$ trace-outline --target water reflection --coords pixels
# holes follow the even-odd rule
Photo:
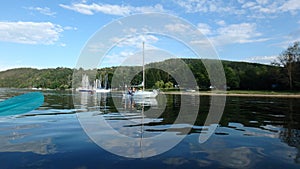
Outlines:
[[[52,138],[48,137],[47,138],[33,139],[34,137],[34,132],[36,132],[36,129],[42,127],[38,124],[30,124],[22,125],[22,124],[10,126],[8,122],[2,122],[0,132],[1,132],[0,139],[0,152],[4,153],[5,152],[30,152],[43,155],[47,154],[51,154],[56,152],[55,146],[52,141]],[[18,120],[14,120],[11,122],[18,123]],[[11,119],[7,119],[6,121],[11,121]]]
[[[129,106],[120,93],[111,94],[97,93],[77,93],[73,95],[68,91],[44,91],[46,103],[39,109],[20,116],[0,118],[0,154],[1,166],[9,166],[14,161],[17,167],[3,167],[7,168],[24,168],[25,163],[35,163],[38,156],[39,168],[57,168],[62,164],[68,168],[75,168],[81,166],[89,168],[99,168],[99,163],[106,168],[130,168],[134,162],[134,167],[145,168],[201,168],[298,168],[300,163],[300,123],[299,119],[300,99],[235,97],[228,97],[224,113],[219,124],[216,124],[216,130],[208,140],[200,145],[198,141],[199,135],[208,132],[208,128],[205,124],[211,102],[210,96],[201,96],[197,117],[191,116],[188,110],[180,115],[180,109],[183,103],[192,106],[198,101],[194,96],[168,95],[144,102],[136,101],[134,105]],[[88,138],[78,123],[77,116],[92,126],[89,132],[102,137]],[[8,93],[2,91],[0,100],[27,91],[15,91]],[[176,138],[183,138],[175,147],[167,149],[163,147],[168,147]],[[144,159],[131,159],[114,155],[115,152],[133,158],[149,157]],[[103,144],[106,148],[97,147],[95,142]],[[23,162],[14,160],[20,157],[24,158]],[[186,117],[176,122],[178,116]],[[112,138],[114,134],[122,138]],[[57,159],[61,159],[60,164],[56,164]]]
[[[300,105],[293,103],[299,101],[295,99],[290,99],[288,102],[288,108],[289,108],[285,115],[287,121],[282,131],[281,129],[280,136],[281,140],[285,142],[290,146],[297,148],[297,154],[295,158],[295,162],[298,163],[300,163],[300,130],[299,114],[298,110],[299,112],[299,107],[295,107]]]
[[[188,98],[181,97],[180,95],[168,95],[164,98],[164,101],[148,100],[142,102],[131,100],[121,99],[121,94],[113,99],[106,94],[99,96],[86,93],[81,93],[81,109],[87,109],[87,111],[100,111],[97,113],[93,112],[93,117],[105,112],[104,120],[115,130],[124,135],[129,136],[134,138],[140,135],[137,128],[142,125],[145,126],[146,137],[154,136],[163,132],[174,133],[178,136],[188,134],[204,134],[208,132],[208,128],[205,126],[204,122],[208,115],[208,110],[210,103],[209,97],[201,97],[201,102],[198,116],[197,117],[195,123],[191,122],[188,112],[185,116],[187,120],[182,120],[171,128],[170,127],[176,120],[179,114],[180,107],[183,102],[188,102],[191,106],[194,102],[194,96],[188,96]],[[226,105],[225,112],[220,122],[219,127],[225,127],[236,131],[241,132],[241,136],[252,137],[275,138],[279,138],[290,146],[299,148],[299,121],[296,120],[300,113],[295,110],[299,110],[299,100],[295,99],[261,98],[228,97],[228,101]],[[230,131],[224,132],[216,131],[214,135],[231,135],[236,132]],[[145,110],[150,110],[144,112],[143,117],[141,114],[141,105],[144,105]],[[299,149],[296,158],[294,162],[299,162]],[[142,116],[145,122],[141,123]],[[123,105],[118,107],[118,105]]]
[[[59,121],[57,117],[59,115],[65,115],[74,114],[73,104],[70,91],[48,91],[43,91],[43,95],[45,96],[45,102],[41,107],[37,109],[21,115],[4,117],[0,117],[0,153],[32,153],[42,155],[53,154],[57,153],[57,149],[52,137],[56,133],[47,133],[49,129],[45,129],[45,125],[53,123],[57,123]],[[18,95],[29,92],[32,90],[22,89],[0,89],[0,99],[6,99]]]
[[[121,98],[115,98],[114,104],[117,111],[105,113],[100,110],[88,111],[84,113],[79,113],[77,114],[82,127],[89,136],[96,144],[110,152],[121,156],[135,158],[148,157],[160,154],[168,150],[178,143],[183,137],[177,135],[173,132],[156,133],[147,131],[154,126],[146,125],[156,123],[161,120],[156,119],[160,116],[160,112],[163,112],[165,108],[165,102],[157,102],[156,99],[147,99],[139,100],[131,98],[123,97]],[[81,103],[85,104],[85,98],[81,99]],[[187,126],[183,129],[187,129],[191,126]],[[160,141],[164,139],[164,143]],[[169,126],[168,129],[173,127]],[[101,101],[103,98],[99,98]]]
[[[253,158],[253,153],[250,148],[244,147],[239,147],[237,148],[225,148],[221,150],[213,150],[213,151],[209,153],[208,159],[210,159],[216,161],[220,163],[225,167],[234,168],[246,168],[250,167],[251,163],[255,163],[255,160],[257,160],[257,158]],[[252,159],[251,157],[252,155]]]
[[[52,142],[51,138],[46,139],[42,139],[38,141],[32,141],[20,143],[14,143],[10,142],[13,141],[6,138],[9,137],[14,137],[13,140],[17,139],[21,139],[19,138],[14,138],[16,137],[20,137],[20,134],[14,132],[12,136],[0,136],[0,152],[4,153],[5,152],[30,152],[42,155],[50,154],[54,154],[56,152],[55,147],[55,146]]]
[[[294,151],[281,152],[281,155],[285,154],[290,157],[293,157],[295,162],[299,164],[300,148],[300,130],[299,132],[300,124],[299,117],[300,103],[300,99],[288,98],[283,99],[273,98],[239,98],[233,97],[226,107],[226,112],[231,111],[231,113],[226,113],[221,122],[222,126],[232,127],[230,124],[233,122],[244,125],[243,129],[234,126],[233,128],[238,129],[244,131],[244,136],[265,137],[274,138],[279,138],[288,145],[297,149],[297,155],[290,155]]]

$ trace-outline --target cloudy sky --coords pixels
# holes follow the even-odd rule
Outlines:
[[[268,63],[295,41],[300,41],[300,0],[258,0],[254,1],[238,0],[153,0],[124,0],[120,1],[102,0],[9,0],[1,2],[0,11],[0,70],[4,70],[17,67],[33,67],[37,68],[58,67],[67,67],[74,68],[82,50],[90,38],[100,29],[112,22],[135,14],[153,12],[166,13],[183,19],[195,26],[206,36],[215,48],[220,58],[227,60]],[[135,37],[127,41],[139,43],[141,39],[155,48],[160,48],[163,37],[155,36],[151,35],[143,38]],[[178,52],[178,43],[168,43],[168,52],[181,57],[188,57],[189,53]],[[125,55],[131,52],[119,50],[107,54],[106,58]],[[169,31],[179,31],[183,26],[174,24]]]

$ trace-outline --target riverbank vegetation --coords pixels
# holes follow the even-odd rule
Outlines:
[[[73,70],[68,68],[43,69],[25,68],[18,68],[16,69],[11,69],[6,71],[0,72],[0,87],[26,88],[39,88],[60,89],[67,89],[72,87],[72,78]]]
[[[228,89],[233,90],[285,90],[289,89],[288,79],[284,80],[284,68],[279,66],[274,66],[242,62],[222,61],[227,82]],[[72,87],[72,80],[73,70],[69,68],[43,69],[21,68],[0,72],[0,87],[31,88],[67,89]],[[171,59],[163,62],[151,63],[150,65],[146,65],[146,88],[150,88],[171,89],[178,85],[174,78],[170,75],[173,72],[165,72],[161,70],[151,68],[147,69],[147,67],[153,67],[170,66],[175,60]],[[201,60],[195,59],[182,59],[188,66],[193,73],[197,83],[199,90],[210,90],[210,81],[205,68]],[[92,71],[98,73],[95,77],[90,76],[90,82],[101,75],[108,74],[109,85],[114,75],[119,76],[115,71],[122,71],[124,75],[129,74],[124,71],[131,71],[135,72],[139,71],[130,82],[133,85],[141,84],[142,80],[142,67],[128,67],[120,68],[115,67],[111,68],[106,68]],[[88,72],[83,70],[82,69],[80,75]],[[77,81],[80,82],[81,77],[77,77]],[[121,77],[125,79],[128,77]],[[156,65],[160,63],[160,66]]]

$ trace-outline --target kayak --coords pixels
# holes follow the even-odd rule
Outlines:
[[[8,99],[1,102],[0,103],[0,116],[5,116],[16,115],[26,113],[31,111],[41,106],[44,102],[44,97],[42,93],[40,92],[31,92],[27,93],[12,97]]]

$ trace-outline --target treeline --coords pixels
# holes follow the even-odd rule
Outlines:
[[[87,71],[82,69],[75,70],[77,76],[73,76],[73,70],[68,68],[45,69],[19,68],[0,72],[0,87],[31,88],[67,89],[72,88],[72,80],[78,88],[81,84],[81,76],[88,73],[91,85],[96,78],[103,77],[107,74],[108,76],[108,84],[111,85],[113,79],[119,79],[119,86],[108,86],[111,87],[120,87],[125,84],[130,85],[137,85],[142,83],[142,67],[136,66],[128,66],[126,67],[118,67],[106,68],[95,70],[91,70]],[[223,66],[226,77],[226,81],[228,89],[251,90],[284,90],[289,89],[288,79],[285,76],[285,71],[284,67],[242,62],[222,61]],[[172,59],[161,62],[153,63],[146,65],[146,88],[172,88],[179,84],[172,75],[177,74],[183,67],[178,66],[176,59]],[[201,60],[195,59],[181,59],[194,75],[197,85],[200,90],[208,90],[211,85],[208,74]],[[196,86],[190,86],[190,88],[194,88]],[[171,70],[167,72],[162,70]],[[188,78],[186,83],[189,83]],[[294,89],[299,89],[295,87]]]
[[[280,78],[281,67],[270,66],[258,64],[250,63],[222,61],[226,77],[228,87],[232,89],[262,90],[275,89],[284,89],[288,86]],[[41,70],[28,68],[21,68],[19,69],[14,69],[6,71],[0,73],[0,87],[33,88],[31,87],[39,88],[62,89],[72,88],[72,80],[73,70],[68,68],[42,69]],[[178,85],[175,79],[171,76],[172,72],[166,72],[159,69],[147,68],[148,67],[169,67],[176,66],[173,58],[164,62],[152,63],[146,66],[146,88],[162,88],[166,87],[170,88]],[[78,70],[80,75],[90,72],[96,72],[96,76],[90,73],[90,84],[95,78],[99,78],[102,75],[108,74],[109,78],[109,84],[111,84],[112,78],[114,76],[122,76],[120,81],[124,82],[129,79],[131,85],[137,85],[142,83],[142,67],[125,67],[121,68],[114,67],[112,68],[99,69],[96,71],[92,70],[90,71]],[[192,71],[197,83],[199,89],[207,90],[210,86],[210,81],[205,68],[201,60],[191,59],[183,59],[191,71]],[[78,82],[78,86],[80,86],[81,76],[78,76],[76,82]],[[167,70],[177,70],[174,68],[170,68]],[[126,77],[130,75],[134,75],[134,77]]]
[[[67,89],[72,87],[72,78],[73,70],[69,68],[63,68],[57,67],[59,68],[51,69],[41,69],[25,68],[21,68],[13,69],[1,72],[0,73],[0,87],[4,87],[25,88],[39,88],[60,89]]]
[[[275,89],[279,90],[286,89],[286,85],[285,82],[280,79],[283,73],[283,68],[277,66],[263,65],[255,63],[235,62],[233,62],[223,61],[223,65],[226,77],[227,83],[227,87],[228,85],[231,89],[254,90],[275,90]]]
[[[284,77],[284,71],[283,67],[243,62],[222,61],[223,66],[226,79],[226,83],[227,89],[252,90],[284,90],[288,88],[287,82],[281,77]],[[163,62],[153,63],[146,65],[146,88],[158,88],[159,86],[163,87],[170,88],[170,83],[173,84],[173,87],[179,85],[176,81],[172,76],[172,74],[180,74],[178,69],[183,69],[177,66],[175,59],[171,59]],[[199,90],[209,90],[211,86],[212,88],[209,76],[204,65],[202,61],[198,59],[182,59],[182,60],[192,72],[194,76]],[[125,81],[127,77],[122,75],[128,75],[137,72],[132,68],[124,68],[122,69],[118,68],[120,72],[117,73],[121,74]],[[142,83],[142,69],[143,68],[139,67],[139,73],[132,79],[131,84],[138,84]],[[163,68],[171,71],[170,72],[166,72],[161,69],[155,69],[152,67],[159,68]],[[189,86],[190,89],[195,87],[193,86]],[[188,84],[184,85],[188,87]],[[133,73],[128,73],[131,71]]]

